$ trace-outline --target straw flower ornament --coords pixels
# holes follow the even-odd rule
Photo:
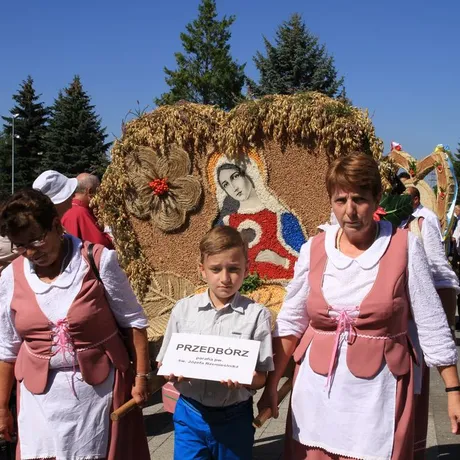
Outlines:
[[[126,163],[129,186],[126,191],[126,202],[127,210],[136,217],[143,220],[151,219],[154,224],[161,230],[165,232],[176,230],[184,224],[188,213],[194,209],[198,204],[202,191],[200,183],[194,176],[190,175],[191,165],[187,152],[173,144],[165,154],[159,154],[150,147],[140,147],[126,158]]]

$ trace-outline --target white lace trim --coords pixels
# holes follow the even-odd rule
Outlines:
[[[322,449],[328,453],[335,455],[337,455],[355,460],[390,460],[391,457],[371,456],[367,455],[365,456],[354,454],[350,452],[343,451],[339,449],[330,448],[330,447],[322,443],[318,443],[307,441],[301,441],[301,445],[302,444],[308,447],[313,448]]]

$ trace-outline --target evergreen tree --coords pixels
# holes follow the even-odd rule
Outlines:
[[[28,76],[22,83],[17,93],[12,97],[16,104],[10,111],[11,117],[1,117],[5,121],[3,134],[0,140],[0,162],[2,169],[0,187],[0,193],[11,192],[11,169],[12,147],[12,117],[15,116],[15,178],[14,182],[15,190],[25,187],[30,187],[40,171],[40,167],[44,146],[44,137],[46,133],[46,125],[49,113],[43,102],[39,102],[40,96],[36,94],[32,77]]]
[[[459,143],[457,148],[457,152],[451,155],[451,160],[454,168],[454,172],[457,180],[460,185],[460,143]],[[457,204],[460,204],[460,194],[457,198]]]
[[[90,172],[101,176],[109,163],[107,153],[111,143],[105,143],[107,136],[105,129],[101,127],[101,119],[96,114],[88,94],[84,91],[79,77],[75,76],[70,85],[59,93],[51,109],[51,116],[45,142],[46,147],[42,170],[54,169],[68,176],[73,176],[83,172]]]
[[[308,30],[299,14],[293,14],[289,21],[284,22],[277,30],[274,44],[270,43],[264,36],[266,56],[258,51],[254,59],[255,64],[260,73],[260,83],[249,82],[250,93],[257,97],[269,94],[292,94],[305,91],[317,91],[332,97],[339,96],[348,101],[343,87],[344,79],[339,77],[334,65],[334,58],[328,55],[325,45],[321,45],[318,39]]]
[[[245,82],[244,65],[239,65],[231,58],[229,41],[231,37],[229,29],[235,20],[235,16],[225,17],[221,21],[217,20],[216,0],[202,0],[200,5],[198,18],[186,26],[187,32],[180,35],[185,53],[175,53],[177,65],[177,70],[163,69],[166,75],[165,79],[171,90],[155,100],[157,105],[172,104],[182,100],[204,104],[216,105],[226,110],[233,108],[243,97],[241,91]]]

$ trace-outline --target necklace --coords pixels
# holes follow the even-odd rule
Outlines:
[[[336,249],[340,252],[341,252],[340,248],[340,244],[341,238],[343,234],[343,230],[341,227],[337,233],[336,240]],[[374,237],[372,244],[376,241],[379,235],[380,231],[380,226],[377,222],[376,225],[376,229]]]

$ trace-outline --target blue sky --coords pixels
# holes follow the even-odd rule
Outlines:
[[[301,13],[309,29],[318,36],[335,58],[336,66],[345,79],[348,94],[357,106],[368,109],[379,137],[383,138],[387,151],[392,140],[400,142],[405,149],[417,157],[424,157],[439,143],[448,144],[454,150],[460,140],[460,40],[458,36],[460,16],[460,1],[426,2],[411,0],[366,1],[362,0],[288,0],[269,2],[265,0],[217,0],[219,14],[236,14],[236,21],[232,28],[232,55],[241,63],[247,63],[246,69],[249,76],[258,79],[252,58],[256,51],[263,49],[263,34],[271,40],[278,25],[296,11]],[[117,0],[81,0],[74,2],[59,0],[2,1],[0,20],[0,47],[2,59],[0,70],[0,115],[6,115],[13,104],[11,97],[29,73],[34,78],[36,88],[50,105],[60,89],[67,85],[75,74],[79,74],[111,137],[120,135],[120,122],[136,104],[153,106],[153,98],[166,91],[163,67],[175,68],[174,52],[182,50],[179,35],[190,21],[196,17],[199,0],[134,0],[130,2]]]

